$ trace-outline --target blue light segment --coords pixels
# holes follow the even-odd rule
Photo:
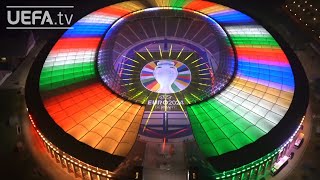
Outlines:
[[[253,19],[246,15],[240,12],[234,11],[235,10],[230,10],[221,13],[217,13],[209,14],[209,16],[213,18],[220,23],[227,24],[233,24],[242,23],[240,24],[249,23],[255,23]]]
[[[267,81],[269,81],[280,84],[283,84],[290,87],[294,87],[294,80],[292,72],[290,68],[291,67],[283,67],[270,65],[254,63],[252,62],[243,62],[239,61],[238,64],[238,74],[247,77],[249,77],[257,79],[261,79]]]
[[[111,25],[111,24],[92,23],[77,23],[72,26],[73,28],[74,29],[69,29],[64,33],[63,37],[68,37],[66,38],[75,37],[101,37]]]

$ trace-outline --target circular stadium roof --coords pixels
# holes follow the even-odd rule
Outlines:
[[[163,89],[164,84],[154,80],[153,71],[144,71],[144,75],[151,77],[143,79],[142,85],[139,80],[139,73],[145,65],[151,61],[160,60],[172,60],[180,63],[173,65],[180,70],[184,67],[191,69],[192,81],[185,77],[180,73],[175,79],[174,83],[170,82],[170,91],[162,93],[170,93],[175,92],[179,99],[185,100],[186,104],[191,104],[208,98],[217,93],[228,84],[234,74],[235,64],[234,53],[227,35],[219,25],[213,20],[203,14],[198,13],[185,9],[148,8],[146,11],[137,11],[133,14],[129,14],[114,22],[110,28],[106,33],[101,43],[98,55],[97,68],[102,81],[114,92],[129,100],[143,104],[146,104],[147,100],[156,95],[159,89]],[[152,91],[148,91],[151,87]]]
[[[185,98],[184,111],[190,121],[194,138],[203,155],[219,170],[232,169],[253,161],[279,147],[293,133],[305,111],[307,89],[301,89],[305,84],[305,75],[301,66],[295,56],[287,56],[273,36],[263,27],[250,17],[238,11],[215,3],[204,1],[165,1],[159,4],[155,1],[142,2],[132,1],[117,4],[100,9],[84,17],[74,24],[72,29],[67,30],[51,49],[44,49],[37,62],[35,62],[29,75],[26,91],[26,98],[30,114],[34,117],[36,125],[51,142],[69,154],[92,165],[113,171],[128,154],[136,141],[145,109],[144,101],[150,93],[161,94],[187,92],[193,97],[189,104],[187,96],[175,96],[179,98]],[[112,45],[107,54],[102,54],[108,47],[107,35],[117,21],[137,14],[150,13],[150,9],[155,12],[160,11],[187,11],[207,19],[207,23],[223,30],[225,43],[221,51],[181,40],[183,36],[175,39],[160,30],[157,25],[149,31],[136,32],[131,37],[127,34],[122,36],[127,42],[138,42],[128,46],[121,40],[120,35],[113,41],[119,47],[124,46],[122,52],[115,52],[116,46]],[[175,65],[181,63],[186,64],[189,69],[189,84],[174,90],[171,82],[169,88],[159,91],[142,79],[142,69],[156,61],[151,72],[160,86],[158,75],[161,71],[155,71],[157,65],[163,68],[165,73],[171,73],[169,78],[162,81],[169,81],[173,75],[175,81],[179,75]],[[201,83],[197,74],[203,70],[208,73],[204,78],[215,78],[215,82],[222,82],[215,92],[205,90],[205,96],[197,96],[196,91],[188,91],[193,82]],[[134,81],[146,91],[130,93],[132,88],[114,88],[115,86],[127,84],[122,80],[130,78],[119,73],[122,67],[118,57],[131,61],[124,74],[136,70]],[[179,27],[166,26],[168,30],[184,32],[189,39],[205,39],[198,36],[207,32],[197,26],[196,21]],[[190,53],[195,52],[189,65],[178,58],[152,58],[152,56],[160,56],[160,52],[169,54],[170,44],[177,45],[177,49],[171,49],[177,56],[184,46],[188,52],[182,57],[187,58]],[[206,63],[215,58],[201,53],[201,52],[225,52],[224,56],[216,56],[217,64],[206,67]],[[236,64],[226,66],[227,71],[218,71],[220,62],[223,58]],[[145,49],[145,55],[151,56],[144,62],[143,56],[136,60],[139,55],[129,57],[128,52],[142,53],[141,49]],[[143,33],[147,37],[152,37],[156,46],[140,37]],[[99,77],[104,70],[112,70],[105,82],[103,75]],[[206,57],[206,62],[197,62],[198,57]],[[141,64],[138,69],[133,68],[135,60]],[[194,60],[197,67],[194,71],[190,65]],[[169,48],[165,48],[164,40],[168,40]],[[143,43],[133,38],[140,38]],[[132,26],[126,24],[127,30]],[[217,43],[217,47],[221,47],[221,43]],[[299,100],[303,108],[298,106]],[[225,76],[219,76],[226,73],[230,73]],[[229,59],[236,58],[235,62]],[[113,53],[118,53],[117,58]],[[113,66],[118,63],[119,67]],[[187,20],[193,22],[192,18]]]

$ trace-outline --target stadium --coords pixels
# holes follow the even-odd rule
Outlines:
[[[250,16],[234,9],[213,2],[203,1],[155,0],[153,1],[127,1],[103,7],[85,16],[73,24],[56,42],[48,43],[42,50],[33,64],[28,77],[25,92],[29,117],[37,133],[42,139],[48,151],[55,160],[79,177],[94,179],[151,179],[154,174],[172,171],[176,174],[182,174],[189,179],[258,179],[270,171],[274,163],[284,155],[296,136],[304,119],[308,103],[308,87],[307,78],[298,58],[277,32]]]

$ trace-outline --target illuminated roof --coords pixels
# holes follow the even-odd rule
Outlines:
[[[138,132],[144,109],[141,105],[133,104],[122,99],[113,94],[99,83],[91,83],[83,87],[79,88],[49,98],[45,98],[44,103],[46,108],[50,115],[54,120],[63,130],[71,135],[78,140],[85,143],[94,148],[102,150],[111,154],[122,156],[127,155],[133,145]]]
[[[205,102],[190,106],[188,110],[194,133],[201,150],[208,156],[217,156],[240,148],[255,141],[270,131],[275,126],[276,126],[285,114],[291,103],[294,91],[294,79],[290,65],[284,53],[273,38],[262,26],[258,25],[254,20],[242,13],[220,5],[212,5],[203,9],[197,9],[201,12],[205,12],[223,26],[234,44],[238,59],[238,71],[236,77],[227,89],[219,95]]]
[[[190,3],[183,7],[204,13],[218,22],[229,35],[234,44],[238,59],[238,68],[236,77],[231,84],[223,93],[205,102],[187,107],[195,137],[202,151],[209,157],[223,154],[230,151],[235,150],[255,141],[268,132],[282,119],[290,105],[294,90],[294,82],[290,65],[285,55],[277,43],[267,31],[261,26],[256,24],[254,20],[242,13],[221,5],[205,2]],[[76,23],[73,29],[67,31],[54,47],[46,60],[41,76],[40,87],[45,90],[67,85],[95,77],[94,62],[99,42],[103,33],[116,19],[129,12],[122,10],[116,10],[116,6],[101,9],[85,17]],[[119,120],[121,116],[132,104],[128,105],[111,125],[105,127],[106,131],[111,128],[112,140],[104,140],[110,147],[99,145],[101,139],[110,135],[104,133],[100,134],[87,133],[106,125],[99,123],[109,114],[99,108],[85,115],[90,118],[75,121],[68,117],[74,113],[63,117],[64,121],[57,119],[51,108],[46,106],[54,120],[67,132],[79,140],[97,148],[113,153],[117,145],[124,135],[126,128],[120,133],[113,133],[113,125]],[[111,106],[116,113],[118,107],[124,100],[119,99],[119,102]],[[89,108],[96,102],[88,102]],[[101,107],[109,107],[107,102]],[[126,121],[131,124],[132,118]],[[105,94],[111,93],[104,89]],[[98,118],[97,114],[103,115]],[[77,110],[83,113],[81,109]],[[92,119],[96,114],[96,118]]]
[[[218,4],[204,1],[169,1],[157,0],[143,4],[136,1],[125,2],[103,8],[84,17],[73,25],[73,29],[68,29],[53,47],[45,61],[41,72],[39,84],[41,94],[46,110],[54,121],[66,132],[76,139],[94,148],[99,149],[114,155],[126,156],[135,142],[144,109],[143,105],[135,104],[115,94],[99,81],[97,79],[96,59],[98,54],[99,44],[108,30],[119,18],[137,11],[145,10],[151,7],[165,7],[166,10],[171,9],[178,10],[187,9],[197,14],[203,14],[217,22],[225,31],[230,41],[228,45],[233,47],[237,58],[237,69],[234,79],[221,93],[195,104],[187,105],[187,113],[192,126],[193,134],[200,149],[206,157],[213,157],[222,155],[232,151],[238,150],[258,140],[277,126],[286,114],[291,104],[295,90],[295,82],[291,66],[285,54],[270,33],[251,18],[240,12]]]

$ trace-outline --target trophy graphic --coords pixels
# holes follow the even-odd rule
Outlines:
[[[174,93],[174,91],[171,86],[174,82],[178,76],[178,72],[176,67],[174,65],[174,61],[162,60],[158,62],[156,67],[155,68],[153,73],[154,77],[158,83],[159,83],[160,87],[157,91],[159,93]]]

